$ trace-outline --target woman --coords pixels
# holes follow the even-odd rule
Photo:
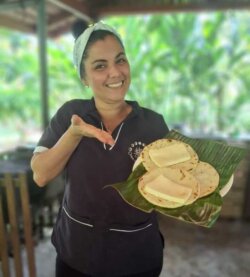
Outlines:
[[[90,100],[72,100],[64,104],[55,115],[39,141],[31,162],[32,169],[34,173],[34,179],[39,186],[44,186],[64,170],[66,183],[64,197],[52,235],[52,240],[57,252],[56,276],[142,276],[159,276],[162,266],[163,242],[159,231],[155,213],[145,213],[127,204],[113,188],[103,188],[107,185],[126,180],[131,172],[134,162],[145,145],[165,136],[168,130],[162,116],[150,110],[140,107],[135,101],[126,101],[125,97],[130,84],[130,68],[123,45],[119,36],[114,29],[107,25],[100,22],[88,28],[76,38],[74,50],[74,61],[79,75],[84,85],[90,87],[94,97]]]

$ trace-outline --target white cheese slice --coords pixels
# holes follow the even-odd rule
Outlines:
[[[172,145],[166,146],[162,148],[156,149],[149,149],[149,155],[152,161],[159,167],[165,167],[177,164],[191,159],[191,157],[184,144],[174,144]]]
[[[146,183],[144,188],[145,192],[146,192],[155,196],[161,198],[165,200],[172,201],[174,202],[183,204],[187,202],[192,193],[192,189],[191,188],[180,185],[167,178],[162,175],[159,175],[158,177]]]

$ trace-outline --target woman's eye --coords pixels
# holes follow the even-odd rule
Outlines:
[[[128,61],[124,58],[121,58],[117,60],[117,63],[122,64],[127,62]]]
[[[100,70],[105,68],[105,65],[103,64],[99,64],[95,66],[96,71],[97,70]]]

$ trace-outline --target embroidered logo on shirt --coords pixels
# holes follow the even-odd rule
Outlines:
[[[133,161],[135,161],[139,156],[141,152],[146,145],[146,144],[139,141],[137,141],[133,142],[129,147],[128,150],[128,154]]]

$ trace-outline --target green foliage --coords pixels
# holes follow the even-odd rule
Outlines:
[[[119,28],[124,35],[128,53],[132,61],[131,65],[133,69],[133,80],[130,93],[130,98],[135,98],[143,104],[157,110],[163,114],[170,125],[174,123],[184,124],[194,131],[214,133],[220,131],[229,134],[236,131],[247,132],[249,124],[245,106],[249,107],[250,99],[248,94],[249,88],[248,76],[250,67],[249,60],[249,13],[229,13],[191,14],[178,14],[159,16],[150,16],[138,17],[111,18],[109,22]],[[132,30],[126,33],[122,30]],[[136,29],[139,35],[135,36]],[[242,117],[237,120],[238,115]]]
[[[182,124],[194,131],[213,133],[218,131],[230,134],[249,132],[250,126],[249,110],[250,106],[250,81],[249,77],[250,69],[250,19],[249,12],[239,12],[209,13],[194,14],[189,13],[115,17],[105,18],[104,20],[115,27],[123,37],[132,72],[132,82],[127,98],[137,100],[142,105],[153,109],[163,114],[170,127],[176,124]],[[41,127],[39,64],[37,41],[35,37],[21,34],[2,29],[0,33],[1,46],[0,57],[0,80],[1,84],[0,101],[0,123],[6,126],[13,126],[13,122],[18,122],[19,132],[25,132],[25,128]],[[66,101],[72,98],[91,98],[91,92],[85,89],[81,83],[73,66],[72,59],[73,37],[68,34],[56,40],[48,40],[49,103],[50,117]]]

